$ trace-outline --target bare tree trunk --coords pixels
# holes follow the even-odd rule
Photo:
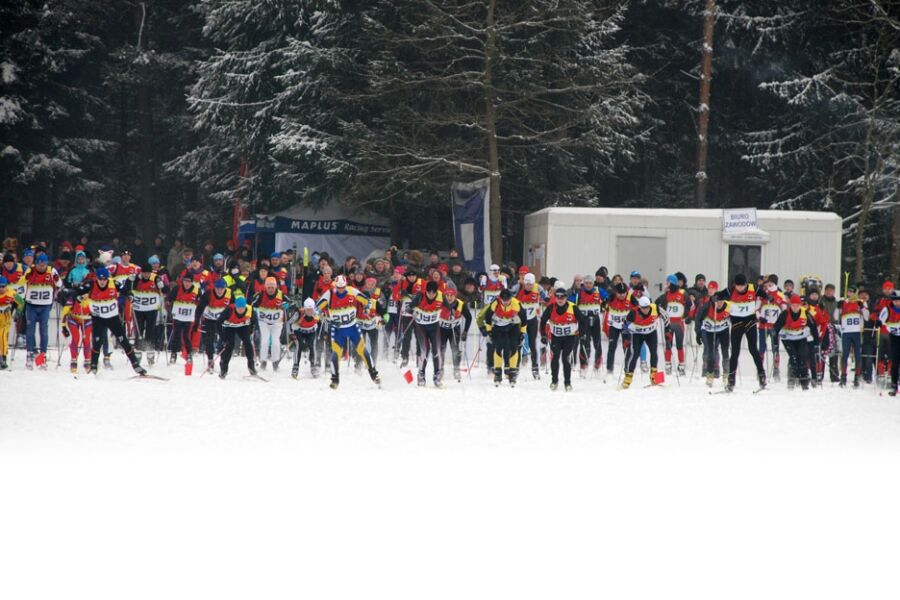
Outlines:
[[[140,216],[137,233],[147,242],[152,242],[158,231],[158,221],[155,191],[156,183],[154,163],[153,140],[152,100],[150,87],[145,82],[138,82],[137,87],[137,104],[139,133],[138,142],[140,205],[138,212]],[[135,21],[139,31],[137,48],[138,52],[143,52],[147,12],[146,3],[141,1],[135,8]]]
[[[890,263],[890,279],[895,282],[900,275],[900,185],[895,190],[895,203],[897,203],[892,210],[891,248]]]
[[[491,256],[494,262],[498,263],[502,261],[503,253],[501,218],[500,176],[496,126],[496,119],[492,83],[492,74],[493,64],[497,49],[495,12],[496,0],[489,0],[487,14],[487,38],[485,52],[484,82],[485,86],[485,125],[487,130],[488,156],[491,174],[490,183]]]
[[[712,74],[713,40],[714,27],[716,16],[716,0],[706,0],[704,31],[702,51],[702,63],[700,79],[700,89],[698,113],[698,150],[696,178],[696,203],[699,208],[705,208],[706,202],[708,176],[707,169],[708,145],[708,136],[710,113],[710,94]]]
[[[872,138],[875,124],[870,119],[867,129],[864,145],[865,166],[864,171],[864,188],[861,200],[860,212],[855,239],[855,256],[854,281],[863,281],[863,253],[865,234],[865,227],[867,223],[874,196],[874,191],[871,180],[872,166],[870,161]]]

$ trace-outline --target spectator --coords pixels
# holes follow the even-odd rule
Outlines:
[[[184,248],[182,239],[180,237],[176,237],[173,247],[169,251],[167,255],[166,264],[170,276],[177,276],[183,266],[182,259],[182,253]],[[161,254],[159,258],[163,258]]]
[[[140,265],[145,263],[148,257],[147,248],[144,244],[142,238],[139,236],[135,236],[133,245],[131,249],[132,259],[136,264]]]

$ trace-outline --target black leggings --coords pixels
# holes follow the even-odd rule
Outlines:
[[[890,335],[890,348],[891,366],[890,371],[891,375],[892,389],[896,390],[898,383],[898,375],[900,375],[900,336]]]
[[[621,329],[611,326],[610,325],[608,335],[609,340],[607,352],[607,370],[611,372],[614,368],[614,364],[615,356],[619,339],[622,338],[623,351],[627,352],[630,342],[630,336],[624,333]]]
[[[789,357],[789,365],[790,375],[799,381],[804,388],[808,386],[810,378],[810,372],[808,367],[810,344],[804,339],[798,340],[782,340]]]
[[[175,320],[173,323],[173,329],[169,346],[169,351],[175,353],[179,352],[183,348],[187,357],[191,357],[192,351],[191,333],[194,322],[180,321]]]
[[[757,371],[759,377],[764,376],[764,369],[761,357],[758,350],[758,343],[757,322],[755,317],[750,317],[746,318],[732,318],[731,337],[731,354],[729,364],[729,370],[728,381],[730,385],[734,386],[737,372],[742,339],[747,336],[748,344],[748,349],[755,364]]]
[[[538,372],[540,368],[539,359],[537,350],[538,346],[537,344],[539,320],[536,318],[526,321],[526,332],[530,356],[531,367],[533,372]]]
[[[297,347],[295,351],[293,364],[294,368],[298,367],[304,351],[309,353],[309,361],[311,365],[311,370],[316,373],[318,372],[318,366],[316,362],[316,349],[317,335],[316,331],[308,332],[295,331],[295,335],[297,340]]]
[[[462,351],[461,350],[460,343],[461,334],[459,325],[449,328],[442,327],[440,333],[440,355],[443,360],[448,342],[451,348],[452,362],[454,370],[460,369]]]
[[[138,333],[136,344],[139,349],[146,351],[159,349],[159,343],[157,322],[159,311],[133,311]]]
[[[701,331],[703,343],[703,374],[708,375],[715,373],[718,362],[718,355],[721,351],[722,364],[728,363],[729,359],[729,349],[730,343],[728,329],[719,332]]]
[[[495,373],[502,370],[505,365],[508,372],[517,372],[519,360],[519,347],[521,336],[518,325],[510,325],[500,328],[494,327],[491,332],[491,338],[493,349],[493,366]]]
[[[587,368],[589,364],[591,349],[593,346],[594,354],[594,368],[599,368],[602,362],[601,328],[599,315],[591,314],[585,315],[587,330],[580,333],[582,334],[579,352],[579,360],[581,368]]]
[[[558,383],[558,378],[560,365],[560,361],[562,361],[564,384],[571,385],[571,376],[573,353],[579,340],[578,336],[566,336],[558,337],[554,336],[551,340],[550,346],[552,355],[551,362],[551,382],[555,384]]]
[[[125,352],[134,369],[138,367],[137,360],[133,349],[126,335],[123,323],[118,316],[110,318],[104,318],[92,316],[92,341],[91,368],[94,370],[97,366],[103,342],[107,336],[107,332],[111,332],[120,346]]]
[[[221,358],[220,367],[222,371],[227,372],[229,365],[235,346],[236,338],[240,339],[244,347],[247,360],[248,369],[254,370],[255,366],[255,359],[249,324],[238,327],[222,327],[222,335],[225,345]]]
[[[424,378],[429,352],[433,358],[434,381],[440,382],[443,372],[443,357],[440,351],[441,344],[440,340],[441,336],[440,327],[436,324],[421,326],[423,325],[415,324],[418,351],[417,356],[418,373],[420,378]]]
[[[220,329],[218,321],[204,318],[201,320],[202,326],[201,330],[203,335],[203,341],[204,347],[207,357],[210,361],[214,360],[215,352],[215,344],[217,339],[220,335],[219,329]]]
[[[626,369],[626,373],[633,373],[636,365],[640,357],[642,344],[646,344],[648,348],[650,356],[650,368],[656,369],[658,362],[658,347],[657,330],[646,334],[632,333],[631,338],[630,357]]]

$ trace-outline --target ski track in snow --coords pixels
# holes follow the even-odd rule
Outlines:
[[[97,378],[80,372],[76,381],[65,367],[26,372],[21,361],[13,363],[13,371],[0,375],[4,398],[0,402],[0,453],[15,454],[136,452],[140,453],[355,452],[609,452],[629,455],[687,453],[842,453],[855,450],[895,453],[900,449],[900,400],[875,393],[871,386],[845,390],[826,382],[820,390],[787,392],[783,381],[756,395],[754,378],[745,374],[735,393],[711,395],[700,379],[678,385],[673,375],[665,388],[643,388],[648,376],[637,373],[632,389],[618,391],[615,382],[573,377],[573,392],[550,391],[547,373],[537,382],[525,368],[514,390],[505,383],[496,389],[482,367],[460,383],[446,377],[444,390],[429,386],[406,385],[396,365],[381,363],[382,389],[376,389],[365,374],[357,375],[342,362],[342,383],[337,391],[329,390],[327,374],[311,380],[304,364],[299,382],[289,378],[289,369],[261,371],[270,383],[245,380],[246,366],[242,359],[233,361],[229,378],[222,382],[215,374],[200,375],[205,359],[197,359],[194,376],[184,377],[182,366],[157,365],[150,371],[171,381],[135,380],[123,356],[116,354],[112,371],[101,370]]]

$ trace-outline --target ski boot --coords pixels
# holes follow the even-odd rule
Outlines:
[[[400,366],[401,369],[406,367],[407,366],[409,361],[408,357],[401,359]]]
[[[666,362],[664,370],[666,375],[672,375],[673,370],[672,369],[672,365],[670,362]]]
[[[143,356],[143,353],[139,351],[135,351],[134,354],[137,363],[140,364]]]
[[[26,369],[31,370],[33,370],[34,366],[34,359],[35,361],[34,353],[28,353],[26,357]]]
[[[6,356],[2,355],[0,355],[0,370],[4,370],[8,369],[8,365],[6,360]]]
[[[74,360],[70,361],[70,372],[73,374],[77,374],[78,370],[78,365],[77,360]]]
[[[734,390],[734,383],[730,381],[724,386],[724,391],[728,393],[732,393]]]
[[[857,390],[860,386],[860,378],[858,373],[854,378],[853,383],[853,387]]]
[[[809,390],[809,381],[804,379],[801,379],[800,384],[801,384],[801,388],[804,392]]]
[[[227,369],[221,368],[220,367],[219,378],[224,380],[227,376]]]
[[[277,372],[278,370],[280,361],[273,361],[272,364],[272,368],[273,372]]]
[[[419,372],[417,378],[417,383],[418,387],[425,387],[426,385],[426,380],[424,372]]]
[[[767,384],[767,379],[765,373],[759,373],[758,376],[759,385],[759,389],[765,389]]]
[[[649,370],[649,364],[646,360],[641,360],[641,367],[640,367],[642,372],[647,373]]]
[[[103,363],[104,369],[112,370],[111,355],[104,355],[103,359]]]
[[[258,376],[258,372],[256,368],[254,367],[249,367],[249,375],[252,376]]]
[[[558,388],[558,384],[556,381],[552,381],[549,386],[551,391],[556,391]]]
[[[208,374],[213,374],[214,372],[214,358],[213,360],[209,360],[207,366],[206,370]]]
[[[566,384],[564,385],[564,389],[567,393],[568,392],[572,391],[573,388],[571,384]]]
[[[291,377],[296,380],[299,376],[299,365],[293,365],[291,373]]]
[[[264,371],[265,371],[267,366],[267,362],[265,361],[261,361],[260,365],[260,369]]]
[[[434,378],[433,383],[434,387],[438,389],[442,388],[443,387],[442,378],[438,376]]]
[[[333,375],[331,379],[330,385],[329,387],[334,390],[338,389],[339,383],[339,378],[337,375]]]
[[[540,373],[539,369],[535,367],[532,370],[533,379],[537,381],[540,380]]]
[[[706,374],[706,386],[712,388],[714,384],[714,374],[711,372]]]
[[[82,365],[85,372],[86,373],[90,373],[92,368],[89,360],[85,360]]]
[[[145,369],[135,362],[132,366],[135,373],[139,376],[145,376],[147,373],[146,369]]]
[[[319,374],[319,370],[316,366],[312,366],[311,369],[311,377],[315,379],[316,378],[318,378]]]
[[[369,371],[370,377],[373,383],[380,387],[382,382],[379,374],[373,366]]]
[[[148,352],[147,355],[148,361],[148,365],[152,367],[153,366],[155,365],[156,353],[154,352]]]
[[[98,369],[97,365],[93,364],[91,364],[89,368],[89,374],[96,375],[94,376],[98,375]]]
[[[633,378],[633,373],[629,372],[627,372],[624,376],[622,383],[622,389],[628,389],[630,386],[632,382]]]
[[[677,373],[679,377],[682,377],[686,375],[686,369],[685,365],[682,363],[677,366]]]
[[[846,373],[842,373],[840,377],[839,386],[839,387],[844,388],[847,386],[847,377]]]
[[[458,367],[454,367],[453,374],[454,379],[458,382],[461,382],[461,369]]]
[[[772,380],[777,383],[780,382],[780,372],[779,367],[780,366],[776,365],[773,367],[772,376]]]
[[[178,356],[176,352],[171,352],[170,355],[170,364],[175,364],[177,361]]]
[[[518,369],[510,369],[507,374],[509,383],[511,387],[515,387],[517,381]]]
[[[495,387],[499,387],[502,382],[502,379],[503,373],[501,368],[495,368],[494,371],[494,379],[493,379]]]

